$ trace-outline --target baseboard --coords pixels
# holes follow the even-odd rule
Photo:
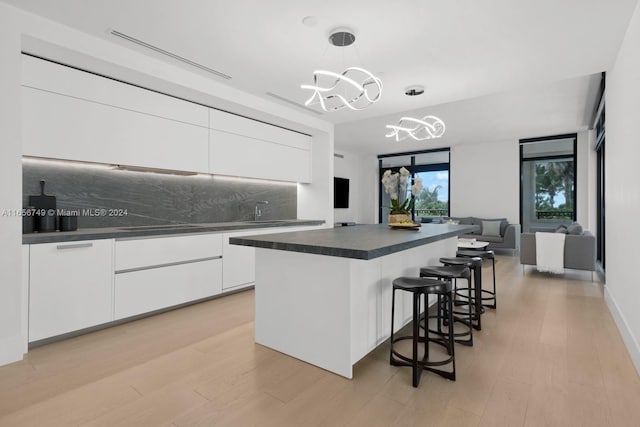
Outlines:
[[[604,295],[606,303],[622,336],[624,343],[628,350],[637,372],[640,376],[640,346],[637,339],[632,333],[624,316],[620,310],[615,299],[609,292],[606,285],[604,288]]]

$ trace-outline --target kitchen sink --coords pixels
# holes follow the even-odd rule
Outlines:
[[[147,226],[138,226],[126,227],[120,228],[120,230],[133,231],[143,231],[150,230],[148,231],[159,230],[165,230],[184,229],[197,228],[200,226],[189,224],[167,224],[169,225]]]

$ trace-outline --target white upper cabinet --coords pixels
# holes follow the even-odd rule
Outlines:
[[[148,90],[100,76],[22,54],[22,85],[93,102],[112,106],[204,127],[208,127],[208,108],[200,105]]]
[[[217,110],[211,109],[211,122],[209,160],[210,173],[214,174],[299,182],[307,183],[311,182],[312,146],[312,137],[278,127]]]
[[[22,87],[23,127],[23,155],[153,168],[208,173],[208,129],[159,117],[31,88]]]
[[[23,55],[22,102],[23,155],[202,173],[305,183],[311,182],[312,140],[310,136],[258,121],[221,111],[55,63]]]
[[[23,154],[33,156],[195,172],[208,173],[208,108],[52,63],[24,56],[24,75],[22,91],[23,143]]]

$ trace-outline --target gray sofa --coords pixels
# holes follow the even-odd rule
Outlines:
[[[565,238],[564,257],[564,268],[571,269],[594,271],[596,270],[596,240],[594,235],[590,231],[585,231],[580,234],[567,234]],[[521,237],[520,258],[521,265],[536,265],[536,244],[535,233],[522,233]]]
[[[453,217],[449,218],[443,218],[443,221],[450,219],[465,225],[474,225],[478,228],[471,233],[459,236],[462,238],[474,238],[479,241],[486,241],[490,243],[487,249],[493,250],[498,249],[503,249],[507,250],[518,251],[520,247],[520,224],[509,224],[506,218],[489,219],[474,217]],[[489,232],[495,230],[483,230],[483,221],[488,222],[500,222],[499,235]]]

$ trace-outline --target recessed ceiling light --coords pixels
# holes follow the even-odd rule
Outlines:
[[[312,27],[318,24],[318,20],[316,16],[307,16],[302,19],[302,22],[305,26]]]
[[[405,89],[405,95],[410,96],[415,96],[422,95],[424,92],[424,86],[420,85],[412,85],[414,86],[410,86]]]

